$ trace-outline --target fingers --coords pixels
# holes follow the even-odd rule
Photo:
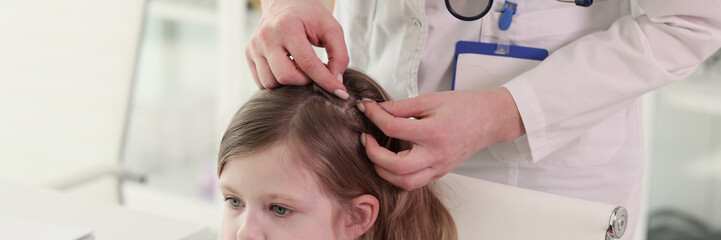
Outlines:
[[[400,153],[398,155],[380,146],[375,139],[375,138],[367,134],[360,135],[364,139],[367,154],[371,160],[375,164],[375,168],[380,177],[401,188],[408,191],[424,186],[432,181],[436,178],[436,171],[420,158],[414,158],[417,154],[413,154],[413,150]],[[401,157],[400,155],[405,152],[409,153]]]
[[[267,60],[271,71],[273,75],[279,84],[284,85],[304,85],[310,83],[310,79],[301,70],[297,68],[295,64],[289,57],[286,51],[282,49],[274,50],[269,52]]]
[[[328,68],[320,60],[316,54],[307,38],[303,37],[305,33],[286,34],[285,45],[292,56],[295,62],[300,69],[322,88],[329,92],[334,93],[340,97],[342,94],[347,100],[348,96],[345,87],[336,76],[332,75]],[[344,91],[339,95],[336,90]]]
[[[255,63],[254,63],[253,59],[250,54],[249,48],[246,48],[246,61],[248,65],[252,77],[255,83],[258,87],[260,89],[264,89],[263,85],[261,83],[257,72]]]
[[[397,154],[379,145],[375,139],[375,138],[367,134],[363,134],[362,137],[366,138],[365,145],[366,152],[371,161],[395,175],[405,175],[417,172],[423,169],[430,167],[433,162],[430,154],[425,154],[422,148],[415,144],[412,149],[400,152]]]
[[[417,120],[409,119],[402,117],[396,117],[387,112],[377,103],[365,100],[361,102],[364,109],[364,113],[386,136],[413,142],[424,139],[417,133],[426,128]]]
[[[261,47],[249,45],[246,49],[246,58],[254,80],[261,89],[266,88],[270,89],[282,85],[303,85],[308,84],[310,80],[295,64],[289,57],[287,52],[281,47],[277,47],[270,49],[264,49],[267,47]]]
[[[414,173],[403,175],[398,175],[391,172],[377,165],[376,164],[375,169],[379,176],[392,184],[405,190],[410,191],[424,186],[437,179],[435,170],[431,168],[426,168]]]
[[[261,83],[263,87],[267,89],[271,89],[279,86],[279,84],[274,76],[271,71],[267,61],[264,57],[258,56],[254,58],[254,62],[256,67],[256,71],[259,77]]]
[[[405,99],[404,100],[390,101],[379,103],[386,111],[396,117],[408,118],[410,117],[421,118],[426,116],[428,111],[430,111],[435,106],[434,103],[428,95],[424,95],[413,98]]]
[[[328,10],[318,1],[308,0],[304,1],[285,1],[281,4],[271,4],[265,7],[259,24],[246,49],[246,57],[255,81],[264,88],[272,88],[280,84],[299,85],[306,84],[312,81],[316,83],[325,90],[343,99],[349,98],[341,79],[349,60],[341,26]],[[313,45],[326,48],[329,58],[327,67],[318,57],[313,49]],[[288,57],[292,55],[292,60]]]

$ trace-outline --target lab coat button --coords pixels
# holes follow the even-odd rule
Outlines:
[[[422,24],[421,23],[418,19],[414,18],[413,21],[414,24],[417,28],[421,28]]]

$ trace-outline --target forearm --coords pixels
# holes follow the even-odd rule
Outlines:
[[[509,142],[525,134],[525,130],[521,116],[516,106],[516,104],[510,92],[504,87],[501,87],[490,90],[484,90],[485,92],[478,95],[488,94],[487,99],[491,99],[494,103],[489,106],[494,113],[495,118],[490,127],[491,135],[494,143],[499,142]]]
[[[275,4],[291,1],[302,1],[320,3],[332,12],[335,2],[334,0],[260,0],[261,9],[263,12],[271,6]]]
[[[629,16],[618,19],[608,30],[588,35],[556,51],[537,67],[512,80],[505,85],[513,96],[524,123],[534,161],[541,159],[573,140],[618,111],[645,93],[686,77],[706,58],[721,46],[721,19],[714,11],[721,8],[720,3],[714,0],[680,1],[662,1],[640,1],[646,13],[635,20]]]

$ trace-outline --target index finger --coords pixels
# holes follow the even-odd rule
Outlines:
[[[372,121],[384,134],[390,137],[413,142],[425,139],[422,135],[424,127],[420,121],[401,117],[396,117],[390,114],[377,103],[373,101],[364,100],[360,103],[364,106],[364,113],[368,119]]]
[[[349,98],[345,87],[337,76],[333,76],[328,68],[320,60],[316,54],[306,36],[305,32],[294,34],[288,34],[285,43],[287,49],[300,69],[322,88],[327,91],[333,93],[339,97],[345,99]],[[342,93],[338,93],[337,89],[343,92]]]
[[[438,177],[435,170],[429,167],[421,170],[417,172],[404,175],[397,175],[377,165],[373,165],[378,175],[390,183],[407,191],[410,191],[424,186],[437,179]]]
[[[366,133],[361,136],[365,138],[365,145],[366,153],[372,162],[396,175],[405,175],[417,172],[426,168],[431,167],[432,161],[431,155],[426,153],[420,146],[414,144],[411,150],[402,151],[397,154],[379,145],[374,137],[370,136]]]
[[[394,116],[407,118],[411,117],[420,118],[426,117],[429,111],[435,106],[435,102],[434,102],[426,95],[422,95],[412,98],[404,99],[400,100],[396,100],[388,101],[380,103],[381,107]]]

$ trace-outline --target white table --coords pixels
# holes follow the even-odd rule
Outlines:
[[[28,186],[6,180],[0,179],[0,217],[39,222],[56,225],[93,229],[95,239],[180,239],[186,239],[190,240],[199,239],[207,240],[213,237],[210,231],[207,227],[140,212],[115,205],[90,200],[77,197],[57,191]]]

